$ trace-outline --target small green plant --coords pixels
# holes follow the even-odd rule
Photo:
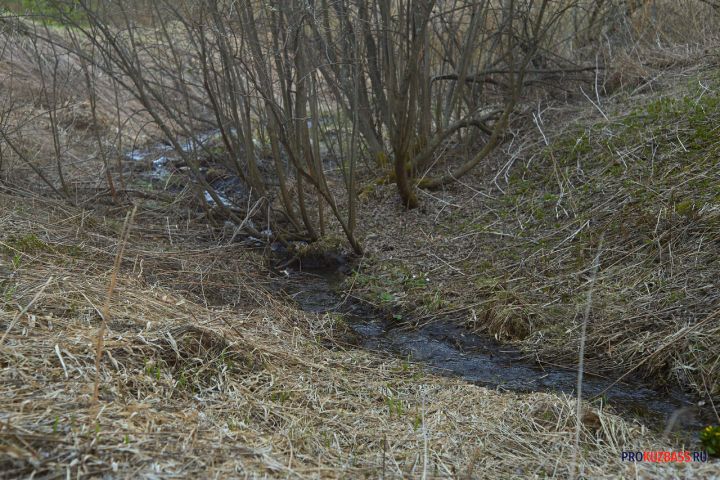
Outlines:
[[[9,304],[12,303],[13,298],[17,289],[17,284],[12,284],[14,285],[9,285],[5,287],[4,294],[4,299],[5,303]]]
[[[700,441],[705,451],[711,456],[720,457],[720,426],[708,426],[702,430],[700,434]]]
[[[220,367],[224,366],[229,370],[231,370],[234,366],[234,364],[233,360],[229,354],[227,353],[227,349],[225,349],[220,353],[219,360]]]
[[[423,302],[425,306],[429,312],[435,312],[440,310],[446,306],[448,302],[443,299],[440,289],[436,290],[431,295],[423,297]]]
[[[384,291],[379,294],[379,298],[381,302],[385,303],[389,303],[393,302],[395,298],[393,294],[387,291]]]
[[[386,404],[388,408],[389,415],[391,416],[395,414],[399,417],[404,414],[404,409],[402,401],[391,394],[386,397]]]
[[[414,275],[409,275],[405,277],[402,281],[403,285],[406,289],[425,288],[429,282],[429,279],[423,275],[418,276],[413,274]]]
[[[285,403],[286,401],[290,399],[291,395],[291,392],[282,390],[281,391],[277,391],[271,394],[271,400],[281,404],[281,405]]]
[[[415,416],[413,423],[413,427],[414,431],[416,431],[421,428],[423,423],[422,416],[418,414],[418,415]]]
[[[403,373],[406,373],[410,371],[411,363],[411,356],[409,353],[406,358],[403,361],[401,365],[401,369]]]
[[[332,436],[327,433],[328,432],[322,431],[320,435],[322,442],[325,446],[326,448],[330,448],[332,444]]]
[[[161,370],[160,366],[153,361],[145,361],[145,374],[151,377],[155,377],[155,379],[159,381],[161,377]]]
[[[188,386],[188,382],[186,374],[184,370],[182,371],[181,371],[179,379],[177,381],[176,385],[178,389],[185,390]]]
[[[13,256],[12,260],[13,270],[17,270],[20,266],[22,258],[20,254],[18,253],[17,253]]]

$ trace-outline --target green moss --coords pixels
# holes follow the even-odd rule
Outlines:
[[[32,233],[21,236],[11,236],[6,239],[3,246],[0,246],[0,252],[14,257],[13,263],[20,263],[22,254],[31,255],[36,255],[41,253],[62,254],[75,258],[79,257],[83,252],[82,248],[76,245],[56,245],[50,244],[41,239],[36,234]]]
[[[341,238],[337,236],[328,235],[316,241],[306,244],[294,246],[294,253],[301,258],[306,258],[319,256],[323,256],[330,253],[336,253],[341,251],[344,244]]]
[[[620,164],[613,164],[608,170],[608,171],[612,176],[617,177],[618,177],[622,176],[625,171],[624,165]]]
[[[475,279],[474,283],[476,287],[480,290],[487,291],[493,291],[498,286],[500,282],[499,278],[483,276],[479,276],[479,277]]]
[[[16,236],[10,236],[4,243],[7,245],[2,247],[5,254],[10,254],[17,253],[34,254],[42,252],[54,252],[53,247],[39,238],[33,233],[18,237]]]
[[[680,202],[675,205],[675,212],[681,215],[688,216],[692,211],[694,207],[693,201],[688,199]]]

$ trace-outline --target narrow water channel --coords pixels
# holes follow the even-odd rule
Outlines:
[[[525,392],[560,392],[574,396],[577,385],[577,371],[555,367],[540,366],[530,361],[518,350],[506,345],[500,345],[489,336],[476,335],[450,322],[437,321],[415,328],[396,321],[388,321],[386,315],[352,297],[347,298],[338,291],[345,275],[334,270],[292,271],[286,270],[284,276],[275,283],[305,311],[318,314],[331,313],[341,314],[355,333],[357,346],[385,354],[391,354],[427,366],[428,370],[445,375],[457,376],[475,384],[504,391]],[[692,437],[701,427],[709,412],[699,411],[691,399],[680,391],[660,391],[638,383],[618,383],[614,385],[612,380],[587,375],[583,381],[583,397],[590,398],[601,395],[602,401],[624,416],[635,418],[654,430],[663,431],[672,419],[676,433]]]
[[[551,366],[541,366],[528,360],[520,351],[506,345],[501,346],[490,337],[474,334],[448,321],[437,321],[415,328],[408,327],[408,322],[387,321],[386,314],[352,297],[345,297],[339,293],[345,275],[336,269],[317,269],[308,271],[288,270],[274,281],[274,287],[288,295],[305,311],[318,314],[331,313],[341,314],[355,333],[355,344],[359,347],[385,354],[390,354],[422,364],[435,373],[460,377],[471,383],[501,390],[519,392],[560,392],[574,396],[577,388],[577,371]],[[689,397],[680,391],[661,391],[639,383],[613,383],[612,379],[601,378],[586,375],[583,382],[583,398],[601,397],[603,402],[622,414],[639,420],[648,427],[662,431],[670,423],[674,424],[674,430],[683,437],[693,437],[704,424],[714,419],[708,409],[700,410]],[[133,163],[146,165],[140,171],[140,176],[167,189],[169,180],[178,168],[178,156],[167,145],[159,144],[146,150],[132,152],[127,156]],[[234,177],[210,181],[222,202],[228,205],[248,194]],[[212,138],[212,132],[202,136],[198,140],[185,142],[182,149],[191,150]],[[212,207],[213,199],[206,193],[206,200]]]

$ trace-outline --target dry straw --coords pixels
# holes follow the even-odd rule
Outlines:
[[[132,232],[123,236],[123,219],[102,218],[49,200],[17,193],[0,194],[0,269],[4,274],[0,323],[4,330],[17,318],[0,349],[0,469],[7,477],[32,476],[206,477],[399,478],[524,478],[540,476],[563,478],[571,474],[571,459],[578,422],[575,399],[556,395],[502,393],[423,373],[420,367],[340,345],[342,326],[335,318],[301,313],[291,303],[267,292],[271,279],[255,255],[205,236],[202,224],[182,224],[169,243],[166,222],[138,208]],[[714,466],[659,466],[621,463],[619,454],[623,449],[671,448],[641,426],[588,405],[580,425],[580,447],[587,451],[578,461],[585,475],[592,478],[710,476]],[[96,379],[97,349],[87,339],[95,336],[99,305],[110,297],[100,375],[101,392],[96,405],[88,388]],[[106,264],[120,257],[113,294],[109,297]],[[7,260],[19,256],[14,265]]]
[[[105,302],[103,306],[101,317],[101,325],[98,332],[96,342],[96,357],[95,364],[96,372],[95,383],[93,393],[93,403],[97,403],[98,399],[100,384],[100,364],[102,360],[104,336],[108,321],[110,321],[110,309],[112,297],[116,286],[118,273],[121,263],[134,217],[137,210],[137,206],[135,206],[132,211],[127,213],[122,229],[120,245],[115,260],[108,288]]]

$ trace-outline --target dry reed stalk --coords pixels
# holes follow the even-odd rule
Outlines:
[[[583,422],[582,421],[582,393],[585,353],[585,346],[587,326],[592,306],[592,298],[598,271],[599,269],[604,239],[604,233],[600,238],[596,255],[594,259],[590,281],[586,299],[586,305],[581,328],[580,339],[580,344],[578,356],[578,368],[577,385],[575,442],[574,446],[572,462],[573,470],[573,476],[582,476],[582,471],[580,466],[577,461],[578,456],[581,455],[580,448],[580,440]]]
[[[102,357],[105,331],[107,327],[107,323],[110,318],[110,307],[113,293],[115,289],[117,281],[117,277],[127,242],[131,225],[138,207],[136,205],[132,211],[127,213],[125,219],[122,230],[119,247],[113,267],[105,301],[102,311],[101,325],[97,333],[96,346],[95,373],[95,380],[92,401],[94,404],[98,402],[101,372],[100,368]]]
[[[53,276],[50,276],[44,285],[40,289],[32,299],[13,319],[8,326],[4,334],[0,339],[0,347],[3,344],[7,336],[17,322],[30,308],[41,296],[44,291],[53,280]]]

